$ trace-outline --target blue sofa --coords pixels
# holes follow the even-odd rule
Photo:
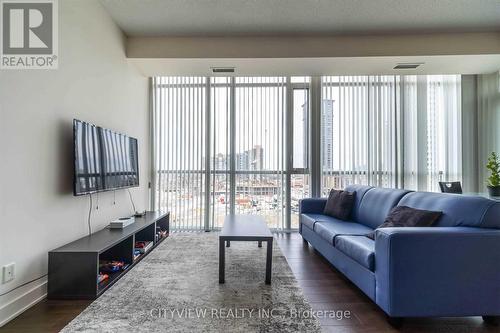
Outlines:
[[[345,189],[351,192],[356,192],[355,201],[350,221],[344,221],[322,214],[327,198],[315,198],[303,199],[300,203],[300,221],[299,230],[304,240],[308,242],[367,295],[392,319],[407,317],[482,316],[486,322],[497,323],[500,315],[500,203],[480,197],[379,188],[367,186],[353,185]],[[396,228],[383,228],[376,231],[375,241],[364,236],[383,223],[390,210],[397,205],[443,212],[442,216],[434,227]]]

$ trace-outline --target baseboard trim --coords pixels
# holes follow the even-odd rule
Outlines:
[[[24,292],[8,303],[0,307],[0,328],[6,324],[13,319],[21,314],[25,311],[39,302],[46,298],[47,294],[47,280],[37,285]]]

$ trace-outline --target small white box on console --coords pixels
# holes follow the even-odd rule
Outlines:
[[[121,229],[126,227],[129,225],[130,225],[135,222],[135,217],[133,216],[129,217],[125,217],[117,219],[111,222],[109,226],[110,226],[111,229]]]

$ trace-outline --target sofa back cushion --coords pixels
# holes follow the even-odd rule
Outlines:
[[[340,219],[346,221],[350,219],[351,213],[355,198],[356,193],[354,192],[331,189],[323,214]]]
[[[486,212],[483,218],[483,220],[481,224],[481,227],[488,228],[493,228],[500,229],[500,202],[496,201],[498,202],[493,203]]]
[[[489,199],[477,196],[471,196],[456,194],[449,194],[422,192],[414,192],[407,195],[400,201],[398,205],[427,210],[438,211],[444,213],[434,226],[439,227],[464,226],[475,227],[496,228],[500,228],[500,203]]]
[[[389,213],[407,193],[411,191],[398,189],[376,188],[372,188],[366,192],[361,201],[358,212],[356,222],[366,225],[374,229],[381,225],[385,220]]]
[[[350,185],[345,188],[346,191],[350,192],[354,192],[356,193],[354,203],[351,212],[351,220],[356,222],[358,221],[357,217],[358,217],[359,208],[362,200],[365,194],[370,190],[374,188],[375,187],[370,186],[360,185]]]
[[[377,229],[366,235],[369,239],[375,240],[376,230],[381,228],[404,227],[429,227],[435,224],[438,219],[442,216],[442,212],[423,210],[405,206],[396,206],[391,210],[384,223],[380,225]]]

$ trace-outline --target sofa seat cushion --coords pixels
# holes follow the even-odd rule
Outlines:
[[[375,249],[375,242],[372,240],[364,236],[339,236],[335,238],[335,247],[340,251],[364,267],[370,270],[370,271],[374,271],[375,261],[375,257],[374,253]]]
[[[335,237],[342,235],[365,235],[374,230],[362,224],[353,222],[340,220],[332,217],[327,216],[323,216],[322,221],[317,221],[314,225],[314,232],[333,246]]]
[[[314,226],[316,222],[322,221],[326,221],[326,219],[330,217],[327,216],[322,214],[301,214],[301,223],[309,228],[309,229],[314,230]]]

